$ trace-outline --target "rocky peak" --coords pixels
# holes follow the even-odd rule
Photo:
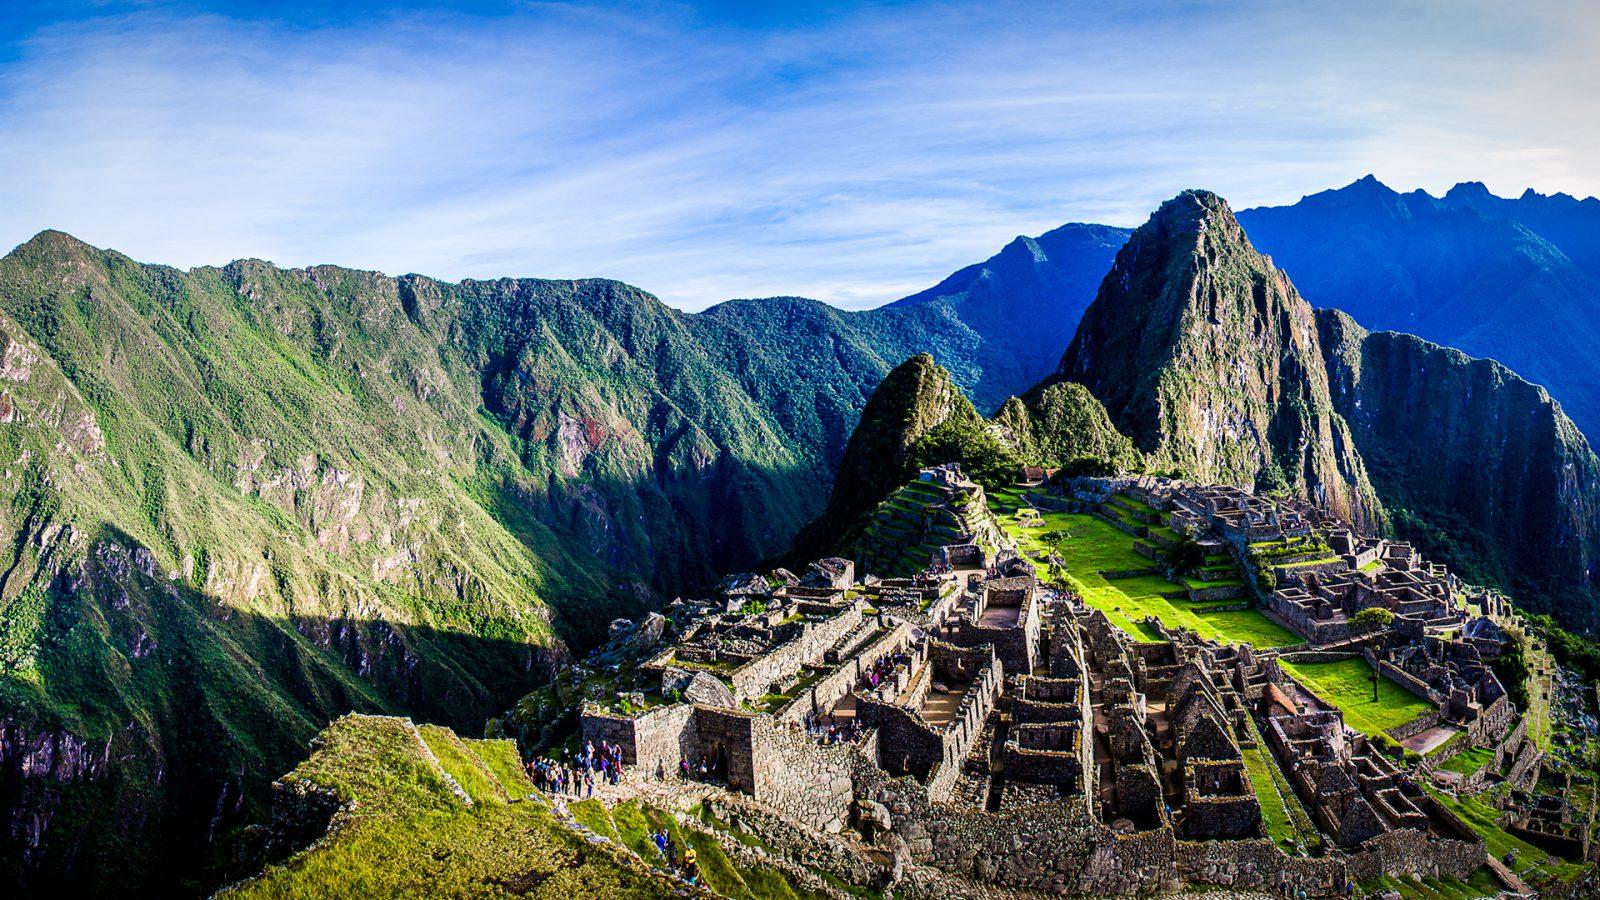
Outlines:
[[[1082,383],[1103,403],[1115,426],[1158,466],[1176,468],[1197,479],[1288,490],[1324,502],[1341,515],[1372,525],[1384,516],[1342,419],[1332,411],[1313,310],[1279,269],[1253,248],[1226,201],[1208,191],[1187,191],[1162,205],[1119,253],[1062,360],[1057,379]]]

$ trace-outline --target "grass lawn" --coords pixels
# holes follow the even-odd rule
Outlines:
[[[1408,722],[1432,710],[1434,706],[1384,677],[1378,680],[1378,699],[1373,701],[1372,670],[1362,658],[1327,663],[1283,664],[1286,668],[1320,697],[1338,707],[1343,713],[1347,724],[1368,735],[1375,735],[1388,729]]]
[[[1488,748],[1474,748],[1457,755],[1440,765],[1441,769],[1469,776],[1474,774],[1492,761],[1494,754],[1493,750]]]
[[[1170,600],[1159,595],[1183,589],[1159,576],[1141,576],[1109,580],[1097,573],[1146,568],[1154,563],[1133,550],[1135,538],[1090,515],[1052,512],[1042,514],[1044,526],[1026,529],[1003,517],[1001,521],[1026,555],[1046,548],[1040,539],[1047,533],[1058,531],[1068,535],[1059,548],[1066,567],[1065,579],[1095,608],[1104,611],[1112,623],[1142,641],[1157,640],[1158,636],[1141,621],[1151,615],[1169,626],[1184,626],[1205,637],[1229,643],[1249,643],[1261,648],[1297,645],[1303,640],[1256,610],[1197,614],[1187,598]]]
[[[1255,747],[1241,749],[1248,776],[1261,807],[1263,827],[1268,838],[1287,853],[1294,854],[1298,843],[1301,847],[1314,848],[1321,844],[1321,837],[1267,748],[1259,744]]]

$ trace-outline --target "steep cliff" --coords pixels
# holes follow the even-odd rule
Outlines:
[[[1583,435],[1543,388],[1528,382],[1495,361],[1473,358],[1410,335],[1387,332],[1368,333],[1342,312],[1322,310],[1317,316],[1335,406],[1347,420],[1381,497],[1393,513],[1398,532],[1470,579],[1505,586],[1526,606],[1554,614],[1571,626],[1593,628],[1597,622],[1595,566],[1600,560],[1600,464]]]
[[[1162,205],[1121,250],[1063,358],[1056,380],[1080,382],[1104,403],[1113,423],[1159,468],[1174,468],[1196,479],[1286,489],[1322,502],[1339,514],[1365,525],[1381,524],[1385,517],[1343,420],[1331,407],[1313,310],[1271,261],[1254,250],[1225,202],[1209,192],[1189,191]]]

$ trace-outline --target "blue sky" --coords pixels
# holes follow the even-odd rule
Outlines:
[[[689,4],[276,2],[0,2],[0,244],[10,246],[49,226],[145,260],[192,267],[251,255],[294,266],[325,262],[446,277],[619,277],[690,310],[727,298],[795,294],[863,308],[918,290],[1008,242],[1073,220],[1137,225],[1158,202],[1186,187],[1209,187],[1240,207],[1283,202],[1372,173],[1395,188],[1441,191],[1460,180],[1482,180],[1498,192],[1600,193],[1600,126],[1593,97],[1600,15],[1581,4],[1345,3],[1334,13],[1299,4],[1123,3],[1108,10],[1069,3]]]

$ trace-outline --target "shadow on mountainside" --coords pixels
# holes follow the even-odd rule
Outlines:
[[[0,835],[0,885],[11,896],[194,896],[260,869],[262,829],[270,808],[271,783],[307,756],[309,741],[331,720],[351,711],[405,715],[476,735],[527,692],[544,683],[568,655],[560,639],[543,645],[471,632],[470,617],[446,625],[232,606],[165,575],[137,540],[109,526],[91,541],[81,563],[24,592],[4,613],[15,617],[20,602],[36,599],[40,624],[28,666],[0,671],[0,805],[7,819]],[[417,607],[417,618],[450,619],[455,611]]]

